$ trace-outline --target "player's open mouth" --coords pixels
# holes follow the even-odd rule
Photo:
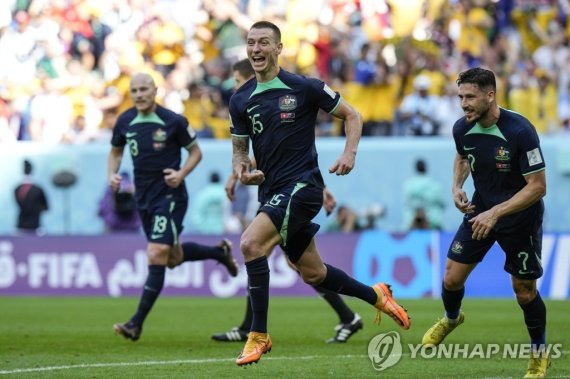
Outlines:
[[[265,58],[263,57],[253,57],[252,59],[255,64],[259,64],[264,62],[265,60]]]

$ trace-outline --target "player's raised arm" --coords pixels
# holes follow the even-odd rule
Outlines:
[[[347,102],[345,100],[341,99],[339,104],[332,114],[336,117],[344,119],[346,139],[345,148],[342,154],[329,169],[329,173],[336,173],[336,175],[346,175],[352,170],[355,164],[355,159],[362,131],[363,122],[360,113]]]
[[[111,188],[115,192],[119,190],[121,179],[121,175],[118,174],[122,159],[124,147],[112,146],[108,156],[108,181]]]

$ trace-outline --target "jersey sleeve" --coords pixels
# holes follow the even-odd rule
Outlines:
[[[111,144],[116,147],[121,147],[125,146],[126,142],[126,139],[123,133],[122,133],[124,121],[124,118],[120,116],[117,120],[117,121],[113,129],[111,141]]]
[[[461,141],[462,130],[461,123],[462,125],[461,120],[457,120],[453,126],[452,131],[453,136],[455,145],[456,146],[456,150],[458,154],[463,156],[467,155],[467,154],[463,148]]]
[[[539,137],[535,129],[529,123],[528,127],[524,127],[518,134],[518,144],[519,154],[518,159],[519,165],[522,175],[528,175],[545,169],[545,164],[542,151],[540,147]]]
[[[240,113],[236,98],[232,97],[230,100],[229,111],[229,122],[230,132],[232,136],[241,137],[249,137],[248,126],[247,120],[244,116],[242,111]]]
[[[340,93],[333,90],[327,84],[320,80],[315,78],[308,78],[308,93],[310,94],[309,98],[314,99],[318,107],[328,113],[332,113],[340,103],[341,99]]]
[[[185,117],[179,117],[178,121],[176,124],[176,129],[174,134],[176,139],[180,146],[187,149],[197,142],[196,137],[196,133],[189,124]]]

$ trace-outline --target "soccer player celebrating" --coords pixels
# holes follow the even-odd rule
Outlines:
[[[319,169],[315,144],[315,124],[318,111],[322,109],[345,121],[347,139],[344,151],[329,169],[330,174],[347,175],[353,168],[363,123],[358,112],[322,81],[292,74],[278,67],[278,57],[283,47],[279,28],[271,22],[261,21],[252,25],[247,35],[247,54],[255,72],[255,80],[248,81],[230,99],[230,113],[233,150],[233,169],[243,184],[259,186],[259,199],[261,206],[257,215],[241,236],[240,247],[246,263],[249,293],[253,312],[251,329],[245,346],[236,361],[239,366],[259,361],[261,355],[271,350],[272,342],[267,331],[269,272],[267,256],[276,245],[280,245],[305,282],[339,293],[360,298],[372,305],[380,312],[386,313],[405,329],[411,327],[407,312],[393,300],[388,284],[379,283],[372,287],[362,284],[337,268],[323,263],[316,247],[314,237],[319,227],[311,221],[318,213],[323,203],[324,182]],[[250,171],[249,138],[252,142],[257,169]]]
[[[493,72],[480,68],[473,68],[459,74],[457,82],[459,89],[459,98],[465,115],[454,124],[453,133],[457,152],[455,157],[453,175],[453,198],[456,206],[465,216],[448,251],[442,293],[445,315],[423,335],[422,344],[434,346],[441,343],[446,336],[464,321],[465,316],[461,310],[461,302],[464,295],[464,285],[470,273],[483,258],[496,240],[506,254],[505,270],[511,275],[512,285],[529,333],[533,353],[530,358],[525,378],[544,378],[550,361],[545,352],[546,307],[537,290],[536,281],[543,273],[540,260],[541,254],[542,224],[544,207],[541,199],[546,193],[545,166],[538,136],[532,124],[522,115],[497,106],[496,99],[496,82]],[[476,192],[470,202],[462,187],[471,172]]]
[[[237,263],[231,253],[231,243],[224,239],[215,248],[188,242],[180,245],[178,237],[182,229],[182,221],[188,205],[188,197],[184,179],[200,162],[202,155],[196,140],[195,133],[189,126],[185,118],[155,103],[157,89],[151,75],[140,73],[133,76],[130,83],[130,94],[135,105],[120,115],[114,128],[111,142],[112,146],[108,159],[108,170],[109,184],[115,192],[119,189],[121,177],[117,172],[120,166],[125,144],[129,147],[134,167],[137,206],[148,242],[147,249],[149,270],[137,311],[127,323],[114,325],[115,332],[134,341],[140,338],[143,323],[163,287],[166,267],[173,268],[185,261],[214,259],[223,264],[232,276],[237,276]],[[180,169],[182,147],[188,150],[188,157]]]
[[[313,287],[333,309],[337,313],[340,322],[335,327],[335,336],[327,340],[327,342],[334,343],[345,343],[350,337],[363,328],[363,322],[360,316],[351,310],[338,293],[314,285]],[[212,339],[223,342],[246,341],[251,327],[253,313],[249,296],[246,296],[246,310],[243,321],[239,326],[231,328],[229,331],[212,335]],[[233,67],[233,74],[235,81],[235,87],[237,91],[243,84],[254,77],[255,73],[248,59],[244,59],[235,63]],[[329,215],[336,206],[336,201],[332,193],[325,188],[323,194],[323,207]],[[237,174],[233,173],[228,179],[225,186],[226,193],[230,201],[235,201],[235,186],[237,182]],[[254,167],[256,163],[252,161]]]

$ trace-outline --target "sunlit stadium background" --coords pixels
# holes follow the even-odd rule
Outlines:
[[[570,276],[570,4],[565,0],[184,0],[0,0],[0,319],[4,325],[15,325],[36,295],[58,304],[62,296],[131,297],[113,314],[122,319],[139,294],[146,275],[145,236],[140,232],[112,233],[98,214],[107,185],[107,157],[111,131],[118,114],[132,105],[127,92],[130,74],[149,71],[159,86],[159,103],[186,116],[198,136],[204,159],[185,181],[191,198],[182,239],[211,244],[226,236],[239,246],[240,224],[222,190],[232,165],[227,105],[233,90],[232,64],[245,57],[245,36],[252,22],[266,18],[281,26],[284,47],[279,64],[289,70],[324,80],[359,110],[365,120],[355,171],[345,178],[325,174],[344,147],[342,124],[322,113],[316,127],[320,166],[339,206],[344,206],[355,214],[355,226],[338,225],[338,214],[319,214],[318,246],[324,258],[366,283],[391,282],[398,297],[412,299],[438,298],[447,249],[462,215],[454,207],[450,194],[454,145],[450,129],[462,112],[457,99],[455,79],[460,71],[477,65],[492,69],[498,77],[498,105],[526,115],[538,130],[547,166],[547,189],[542,260],[545,273],[538,283],[543,298],[561,301],[556,305],[568,311]],[[219,265],[192,262],[168,273],[164,295],[217,297],[217,302],[234,301],[235,312],[220,319],[207,333],[229,328],[241,318],[241,295],[245,294],[246,275],[229,278]],[[23,160],[33,163],[32,181],[45,190],[50,209],[41,216],[41,226],[34,235],[17,230],[16,188],[24,179]],[[503,271],[503,253],[496,245],[467,283],[467,297],[504,298],[513,303],[509,278]],[[280,252],[271,258],[273,296],[316,296],[288,267]],[[431,196],[414,197],[409,189],[418,159],[424,160],[434,184],[427,188]],[[33,366],[11,355],[21,347],[6,348],[7,334],[0,333],[0,370]],[[425,201],[442,199],[432,225],[412,224],[415,207],[432,207]],[[438,301],[412,300],[432,308],[425,327],[441,312]],[[66,172],[77,179],[69,187],[56,186],[56,178]],[[255,189],[250,189],[246,218],[255,213]],[[48,355],[39,359],[40,365],[69,364],[65,359],[54,360]],[[522,316],[512,307],[512,324],[523,331]],[[374,335],[370,327],[356,354],[365,354],[366,342]],[[132,172],[130,158],[126,152],[121,171]],[[208,183],[213,172],[222,177],[219,184]],[[108,319],[89,321],[110,329]],[[4,313],[2,304],[11,304],[11,313]],[[470,195],[474,189],[469,178],[466,188]],[[430,101],[417,97],[425,90]],[[42,317],[28,321],[41,326]],[[159,300],[153,315],[161,312]],[[499,375],[519,375],[517,370]]]

